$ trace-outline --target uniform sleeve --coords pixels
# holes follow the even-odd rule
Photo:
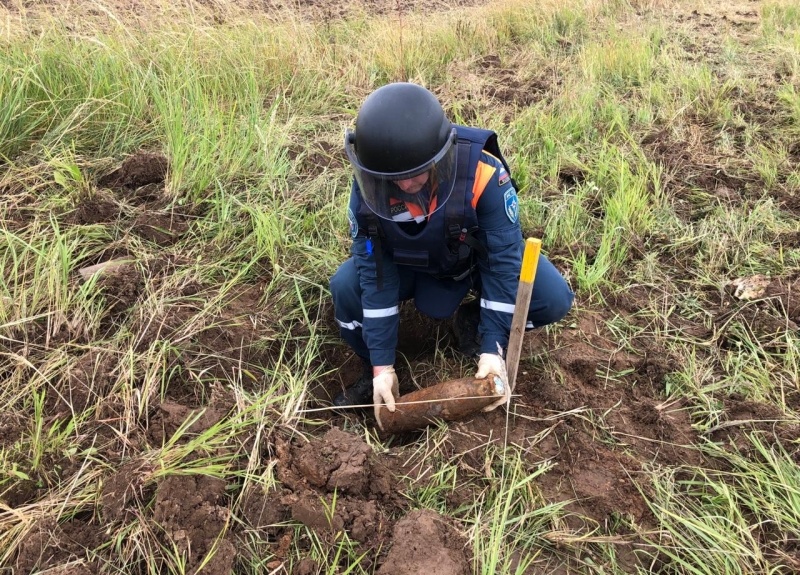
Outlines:
[[[394,365],[399,323],[399,278],[396,264],[383,252],[379,252],[365,229],[360,229],[354,214],[357,204],[358,188],[354,182],[352,189],[348,217],[350,221],[350,231],[352,239],[351,252],[358,272],[361,291],[361,300],[363,312],[362,336],[369,351],[371,365]],[[382,289],[378,289],[377,258],[382,258]]]
[[[483,188],[474,190],[475,205],[478,221],[477,237],[487,249],[488,255],[487,259],[479,258],[478,265],[481,281],[481,310],[479,330],[481,338],[481,353],[497,353],[498,343],[503,350],[507,348],[515,304],[524,245],[519,218],[519,205],[517,195],[509,175],[500,161],[485,153],[482,158],[484,165],[492,165],[495,169]],[[478,172],[483,169],[479,162]]]

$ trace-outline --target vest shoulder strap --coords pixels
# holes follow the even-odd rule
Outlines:
[[[501,161],[508,174],[515,189],[519,189],[514,179],[509,165],[507,161],[504,157],[500,149],[496,132],[489,130],[479,128],[463,126],[457,126],[457,131],[460,138],[462,137],[482,146],[482,150],[486,151]]]

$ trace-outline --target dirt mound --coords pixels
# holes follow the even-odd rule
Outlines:
[[[45,404],[49,413],[53,413],[57,417],[64,416],[74,413],[80,413],[105,397],[112,384],[112,370],[114,366],[111,358],[96,350],[90,350],[78,358],[66,371],[65,375],[60,381],[56,382],[48,393]]]
[[[171,476],[160,482],[157,489],[153,515],[154,520],[162,527],[164,543],[186,557],[188,570],[194,574],[209,553],[213,551],[213,556],[202,566],[203,573],[226,575],[231,572],[236,555],[236,547],[225,535],[229,514],[229,509],[225,492],[226,482],[211,476]]]
[[[100,190],[90,195],[83,196],[77,203],[71,212],[66,215],[65,219],[66,223],[74,225],[109,224],[118,220],[121,215],[121,208],[118,202],[112,195],[105,191]]]
[[[146,152],[140,152],[125,159],[121,166],[98,180],[98,186],[116,189],[127,189],[131,190],[152,184],[161,184],[166,179],[169,165],[168,159],[162,154]],[[152,187],[144,190],[144,195],[149,197],[153,192]]]
[[[92,522],[76,518],[59,524],[52,520],[41,521],[29,531],[19,548],[16,561],[16,572],[25,574],[53,569],[53,572],[72,575],[86,575],[97,572],[100,566],[88,560],[86,550],[95,549],[105,541],[104,528]]]
[[[438,575],[468,575],[472,573],[465,547],[465,540],[445,518],[430,510],[417,510],[410,513],[396,524],[393,532],[392,545],[386,558],[378,571],[378,575],[417,575],[421,573],[434,573]]]
[[[389,539],[393,516],[405,505],[398,491],[402,486],[402,479],[385,464],[361,438],[333,427],[323,437],[306,440],[280,440],[276,443],[277,477],[286,489],[278,498],[274,494],[265,498],[261,504],[251,498],[248,503],[248,509],[264,509],[269,518],[288,517],[304,525],[329,542],[345,534],[364,551],[382,548]],[[368,563],[378,559],[371,554]]]
[[[112,314],[120,314],[125,312],[135,304],[145,287],[145,278],[137,265],[132,262],[126,262],[119,265],[113,265],[103,270],[97,282],[101,291],[106,297],[108,311]]]
[[[107,194],[109,189],[128,206],[127,214],[119,214],[120,222],[129,224],[134,233],[161,246],[171,245],[188,230],[187,215],[169,206],[170,200],[165,191],[165,181],[168,175],[169,159],[159,153],[140,152],[126,158],[119,167],[98,179],[97,186],[101,192]]]

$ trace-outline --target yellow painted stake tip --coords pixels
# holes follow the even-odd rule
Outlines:
[[[527,283],[532,283],[536,273],[541,247],[541,240],[537,238],[528,238],[525,243],[523,258],[521,269],[520,281]]]

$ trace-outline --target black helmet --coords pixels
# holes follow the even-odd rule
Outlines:
[[[354,131],[347,130],[345,145],[362,197],[369,208],[379,216],[388,219],[399,219],[392,215],[392,205],[399,200],[417,204],[426,216],[443,206],[452,191],[455,177],[456,155],[456,133],[437,98],[425,88],[411,83],[393,83],[379,88],[366,98],[358,112]],[[414,178],[428,174],[422,189],[410,193],[404,192],[398,182]]]

